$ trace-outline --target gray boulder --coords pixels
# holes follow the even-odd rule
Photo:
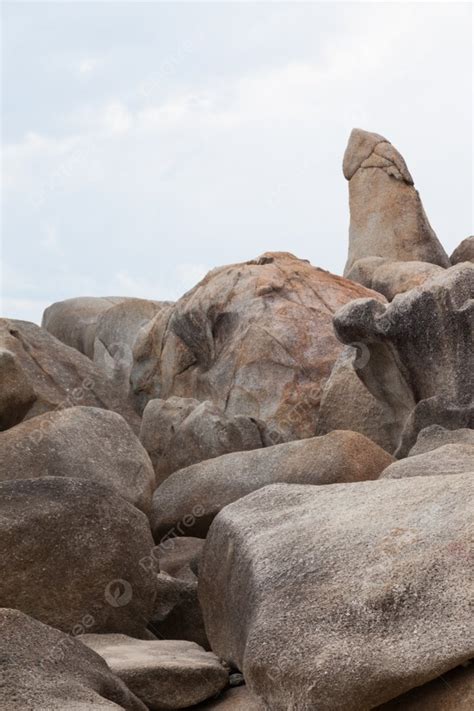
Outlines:
[[[60,477],[0,482],[0,559],[8,562],[0,580],[0,607],[17,608],[45,623],[69,633],[86,617],[90,622],[89,632],[121,632],[138,637],[147,637],[146,626],[152,615],[155,603],[156,587],[155,575],[139,564],[148,555],[153,546],[148,520],[143,513],[106,487],[91,481]]]
[[[251,418],[239,415],[227,416],[215,405],[209,401],[201,402],[194,399],[173,397],[166,400],[154,399],[149,402],[144,410],[140,433],[140,440],[149,454],[155,470],[157,483],[161,483],[173,472],[198,462],[216,457],[230,452],[256,449],[264,446],[264,427]]]
[[[450,671],[425,685],[416,688],[378,708],[377,711],[471,711],[474,707],[474,665],[466,664]]]
[[[325,487],[281,485],[268,486],[226,507],[215,520],[207,537],[200,571],[199,592],[207,633],[215,653],[243,673],[250,691],[274,711],[292,709],[327,711],[367,711],[435,678],[469,659],[474,653],[469,591],[464,580],[470,549],[469,535],[474,479],[470,474],[338,484]]]
[[[212,521],[222,508],[255,490],[276,482],[320,485],[374,479],[394,460],[387,452],[361,434],[347,431],[335,431],[323,436],[285,443],[263,449],[229,454],[194,465],[174,473],[159,486],[153,497],[151,520],[154,537],[157,542],[172,532],[177,535],[205,537]]]
[[[448,444],[470,444],[474,446],[474,429],[465,428],[461,429],[450,430],[438,425],[432,425],[425,428],[419,433],[415,444],[408,453],[408,456],[413,456],[433,450]]]
[[[146,707],[109,668],[103,658],[87,647],[76,638],[44,624],[15,609],[0,609],[0,708],[6,711],[111,711],[121,709],[128,711],[146,711]]]
[[[463,262],[474,262],[474,236],[470,236],[462,241],[454,251],[451,256],[450,260],[453,265]]]
[[[449,259],[431,227],[403,157],[383,136],[355,128],[350,136],[343,160],[343,173],[349,184],[350,212],[349,253],[344,275],[352,280],[355,276],[353,270],[358,260],[379,257],[393,262],[404,261],[428,262],[446,268],[450,266]]]
[[[35,393],[15,354],[4,348],[0,348],[0,431],[5,430],[15,425],[25,417],[36,399]]]
[[[390,465],[381,474],[380,479],[394,479],[418,476],[427,476],[457,474],[470,472],[474,475],[474,445],[466,444],[446,444],[436,449],[400,460]]]
[[[228,672],[212,652],[207,652],[193,642],[166,640],[143,641],[134,639],[121,634],[84,634],[80,638],[82,642],[104,658],[112,672],[118,676],[136,696],[142,700],[151,711],[168,711],[172,709],[183,709],[207,699],[220,692],[228,684]]]

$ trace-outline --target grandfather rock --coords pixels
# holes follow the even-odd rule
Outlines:
[[[151,522],[155,540],[159,541],[172,531],[177,535],[205,537],[212,521],[222,508],[255,490],[276,482],[320,485],[374,479],[394,460],[387,452],[361,434],[345,431],[334,431],[324,436],[305,439],[247,452],[232,453],[194,465],[173,474],[156,490],[153,499]]]
[[[136,432],[139,428],[140,419],[136,413],[130,400],[117,392],[104,376],[103,372],[81,353],[65,345],[42,328],[30,322],[0,319],[0,347],[13,353],[16,363],[14,377],[17,383],[12,387],[22,387],[26,381],[34,394],[34,402],[24,415],[29,418],[48,411],[63,409],[77,405],[82,405],[113,410],[119,412]]]
[[[59,477],[0,482],[0,560],[9,561],[0,579],[0,606],[17,608],[45,623],[69,633],[85,618],[91,619],[90,632],[122,632],[137,637],[146,636],[146,626],[153,613],[156,589],[155,576],[139,563],[154,548],[147,518],[142,512],[106,487],[91,481]]]
[[[333,333],[332,318],[337,309],[353,299],[369,295],[360,286],[312,266],[288,253],[267,253],[255,260],[214,269],[199,284],[176,303],[169,316],[158,315],[136,340],[131,378],[137,401],[142,408],[151,398],[167,399],[173,396],[212,401],[229,416],[242,415],[262,420],[268,425],[274,441],[290,440],[314,435],[321,387],[341,349]]]
[[[350,136],[343,163],[344,176],[349,182],[350,214],[349,253],[344,275],[353,279],[352,271],[358,260],[370,257],[379,257],[392,261],[415,261],[428,262],[446,268],[450,266],[449,259],[431,227],[403,157],[383,136],[354,128]]]
[[[250,691],[274,711],[286,711],[291,708],[325,711],[367,711],[441,675],[469,659],[473,653],[470,594],[464,583],[469,556],[473,477],[465,475],[371,481],[322,487],[281,485],[268,486],[226,507],[215,520],[207,537],[200,571],[199,592],[208,636],[215,654],[242,671]]]
[[[463,428],[461,429],[450,430],[436,424],[425,428],[419,433],[415,444],[409,452],[407,456],[412,456],[425,453],[443,446],[446,444],[470,444],[474,446],[474,429]]]
[[[0,609],[0,675],[2,679],[0,686],[0,707],[6,711],[94,711],[121,709],[128,711],[146,711],[146,707],[109,668],[103,658],[76,639],[42,623],[15,609]]]
[[[109,634],[105,635],[87,634],[80,637],[82,642],[103,657],[112,671],[123,680],[130,690],[145,703],[148,708],[154,711],[181,709],[208,699],[223,689],[228,684],[228,673],[213,653],[207,652],[192,642],[166,640],[140,641],[121,634]]]
[[[380,477],[395,479],[407,477],[426,476],[457,474],[469,472],[474,476],[474,445],[466,444],[447,444],[434,450],[406,458],[393,463],[384,470]]]
[[[463,262],[474,262],[474,236],[470,236],[461,242],[451,255],[450,260],[453,265]]]
[[[54,476],[86,479],[104,484],[146,513],[150,512],[152,495],[155,488],[155,477],[152,465],[147,453],[129,426],[119,414],[98,408],[80,406],[46,413],[30,419],[0,434],[0,481],[12,479],[30,479]]]
[[[149,454],[155,470],[157,483],[161,483],[173,472],[195,463],[216,457],[226,453],[261,448],[265,442],[264,427],[251,418],[242,415],[226,416],[219,407],[208,401],[203,402],[193,399],[172,397],[168,400],[154,399],[149,402],[144,410],[140,433],[140,440]]]

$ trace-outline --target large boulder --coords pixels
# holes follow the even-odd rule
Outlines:
[[[425,428],[419,433],[415,444],[408,453],[408,456],[413,456],[433,450],[448,444],[470,444],[474,446],[474,429],[464,428],[460,429],[450,430],[435,424]]]
[[[139,563],[148,555],[153,546],[148,520],[142,512],[106,487],[95,482],[61,477],[0,482],[0,559],[8,561],[0,580],[0,606],[16,608],[54,627],[70,633],[85,617],[92,618],[90,632],[121,632],[138,637],[147,637],[146,627],[154,609],[156,589],[155,575]]]
[[[212,652],[207,652],[193,642],[166,640],[143,641],[134,639],[121,634],[85,634],[80,637],[82,642],[103,657],[114,674],[121,678],[132,692],[145,703],[151,711],[166,711],[174,709],[183,709],[207,699],[220,692],[228,684],[228,672]]]
[[[170,303],[131,298],[114,305],[102,312],[98,317],[96,324],[93,351],[93,361],[106,372],[108,377],[112,379],[117,387],[121,387],[124,391],[128,393],[130,372],[133,364],[133,349],[135,341],[139,333],[159,311],[168,307]]]
[[[404,159],[388,140],[381,135],[354,128],[350,136],[343,160],[343,173],[349,184],[350,211],[349,254],[344,273],[347,278],[355,278],[355,270],[358,260],[377,257],[393,262],[406,261],[428,262],[446,268],[450,266],[449,259],[430,225]]]
[[[118,411],[137,433],[141,421],[128,398],[117,392],[104,376],[103,372],[84,355],[73,348],[66,346],[44,329],[30,322],[0,319],[0,347],[10,352],[13,356],[15,363],[14,368],[7,364],[11,363],[10,357],[0,363],[1,379],[10,380],[10,387],[17,390],[22,389],[29,393],[18,398],[25,403],[24,410],[13,408],[16,415],[9,423],[14,424],[24,417],[30,418],[48,411],[62,409],[78,405],[97,407]],[[2,373],[4,364],[9,369],[7,374]],[[31,400],[31,406],[26,408],[27,402]]]
[[[94,354],[94,344],[96,327],[99,316],[115,305],[123,302],[128,297],[76,297],[53,303],[44,311],[41,326],[63,343],[79,351],[92,359]]]
[[[393,300],[396,295],[410,290],[423,284],[430,279],[442,274],[444,270],[440,267],[436,265],[424,262],[411,261],[405,262],[386,262],[375,269],[371,279],[364,283],[385,296],[389,301]]]
[[[226,416],[218,406],[209,401],[201,402],[194,399],[172,397],[167,400],[153,399],[147,405],[143,414],[140,435],[140,440],[149,454],[154,467],[158,485],[175,471],[198,462],[236,451],[250,450],[263,447],[265,442],[264,427],[248,416]]]
[[[86,479],[104,484],[146,513],[150,511],[152,494],[156,487],[153,467],[146,451],[125,420],[118,414],[104,409],[80,406],[46,413],[28,420],[0,434],[0,481],[12,479],[31,479],[52,476],[68,477]]]
[[[347,344],[358,342],[369,353],[356,372],[372,394],[392,410],[394,420],[399,426],[399,455],[404,457],[413,444],[420,429],[431,424],[443,424],[435,412],[460,411],[455,417],[448,417],[452,427],[471,426],[459,423],[464,418],[468,421],[473,404],[472,377],[474,370],[474,265],[464,263],[446,270],[443,274],[404,294],[398,295],[388,307],[373,299],[357,300],[341,309],[334,318],[334,326],[340,340]],[[415,410],[419,408],[425,413],[423,418]],[[403,432],[406,427],[410,433],[405,437]],[[430,400],[434,401],[427,406],[422,403]]]
[[[469,474],[340,484],[324,487],[281,485],[268,486],[226,507],[215,520],[207,537],[200,570],[199,595],[212,651],[243,672],[249,690],[274,711],[286,711],[290,708],[327,710],[367,711],[441,675],[470,658],[474,652],[469,590],[464,581],[469,558],[473,477]]]
[[[451,264],[454,265],[463,262],[474,262],[474,236],[470,236],[462,241],[454,251],[450,258]]]
[[[467,664],[452,670],[425,685],[416,688],[378,708],[377,711],[471,711],[474,707],[474,666]]]
[[[159,541],[171,531],[179,535],[205,537],[212,521],[222,508],[257,489],[278,482],[319,485],[375,479],[394,459],[376,444],[360,434],[347,431],[335,431],[323,436],[285,443],[263,449],[229,454],[188,467],[171,475],[154,493],[151,520],[155,540]]]
[[[393,463],[384,470],[379,478],[386,478],[395,479],[409,477],[457,474],[470,472],[474,475],[474,446],[469,444],[447,444],[434,450],[406,458]]]
[[[346,346],[341,352],[325,385],[322,392],[316,431],[316,435],[323,435],[335,430],[350,430],[364,435],[389,452],[393,452],[398,445],[399,426],[393,415],[391,408],[375,398],[358,376],[356,371],[365,361],[368,356],[368,349],[360,347]]]
[[[322,382],[328,377],[341,348],[333,332],[332,316],[341,305],[363,296],[384,299],[373,292],[368,293],[360,286],[315,267],[287,253],[266,253],[257,259],[215,269],[176,303],[169,316],[158,315],[136,340],[131,378],[138,403],[143,407],[149,399],[175,396],[213,401],[229,416],[243,415],[262,420],[269,425],[274,442],[301,438],[314,435]]]
[[[75,638],[42,623],[15,609],[0,609],[0,708],[7,711],[102,711],[123,709],[127,711],[146,711],[146,707],[109,668],[103,658]]]
[[[4,348],[0,348],[0,432],[15,425],[24,418],[33,404],[36,398],[35,392],[14,353]]]

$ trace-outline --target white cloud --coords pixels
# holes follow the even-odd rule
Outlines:
[[[98,65],[98,60],[95,58],[83,58],[79,63],[78,68],[78,72],[80,76],[89,75],[94,72]]]

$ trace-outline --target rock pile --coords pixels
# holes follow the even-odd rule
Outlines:
[[[472,547],[472,511],[474,480],[474,238],[464,240],[449,259],[430,225],[403,157],[382,135],[354,129],[342,163],[349,186],[351,221],[346,277],[335,276],[288,253],[270,252],[252,260],[215,269],[175,303],[116,297],[69,299],[46,308],[42,325],[0,319],[0,556],[4,564],[0,584],[0,709],[7,711],[186,710],[247,711],[469,711],[474,707],[472,609],[467,574]]]

